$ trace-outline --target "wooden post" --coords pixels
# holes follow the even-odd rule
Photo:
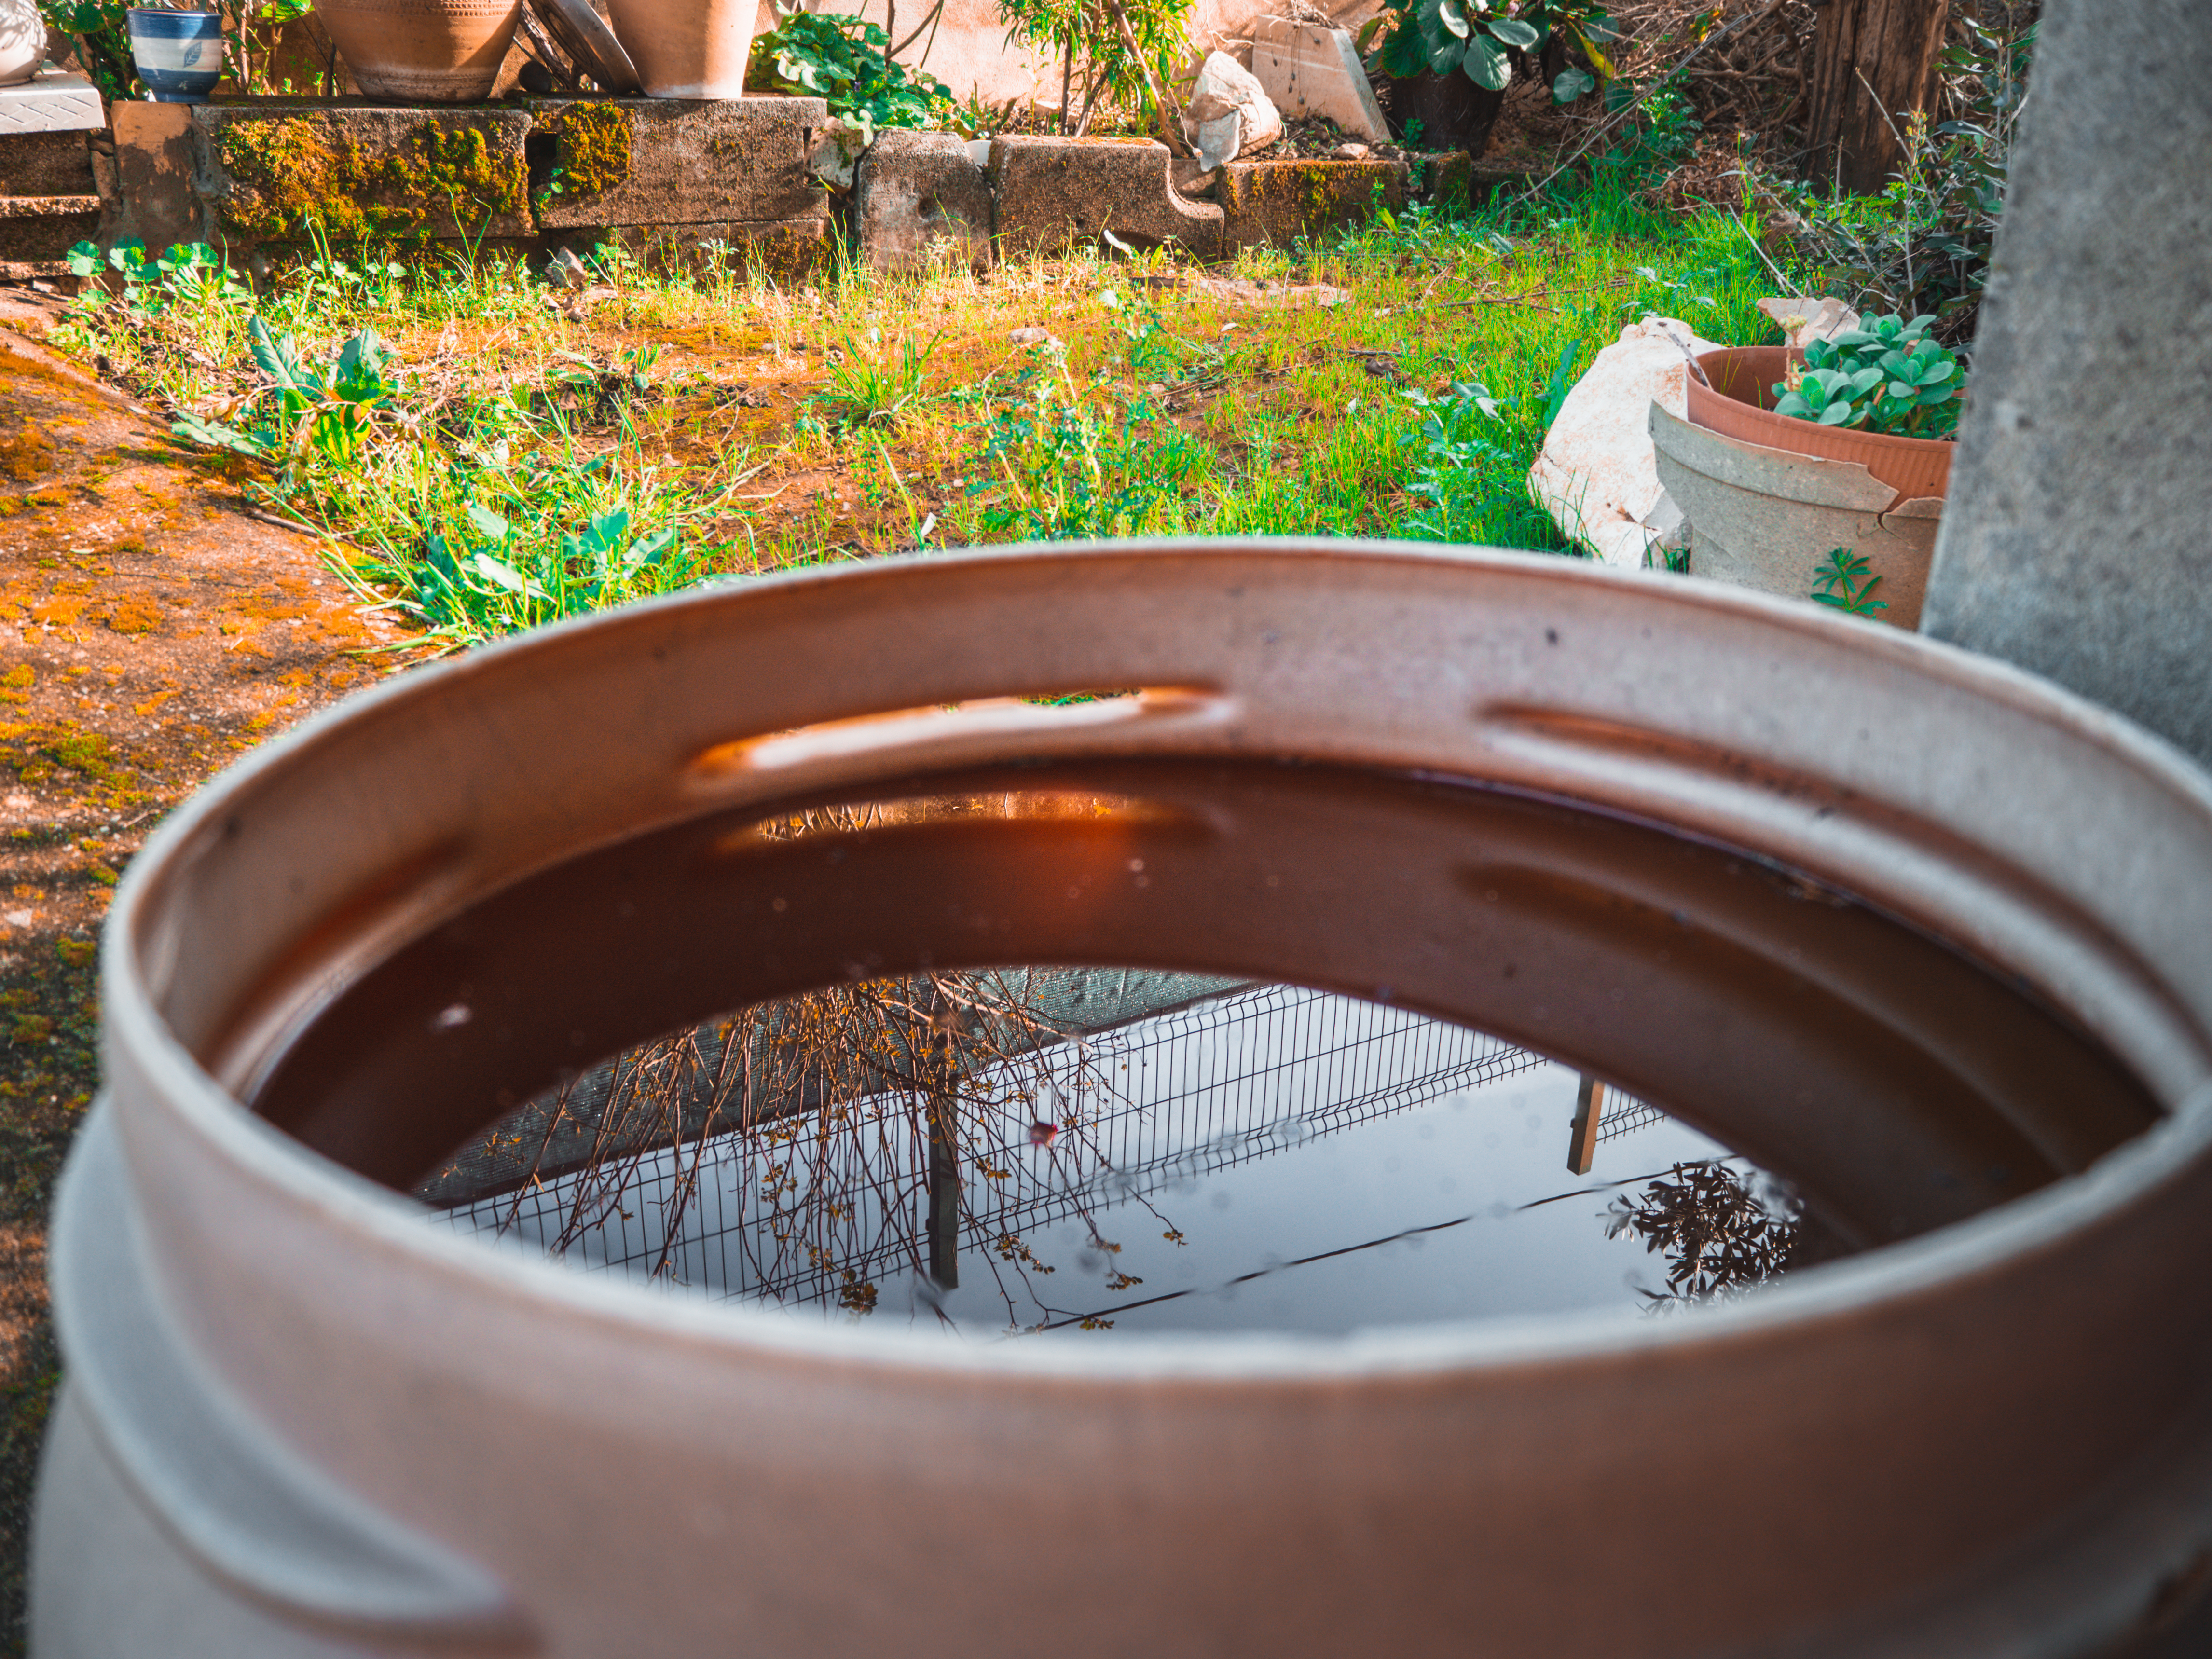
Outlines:
[[[1587,1074],[1581,1076],[1577,1096],[1577,1114],[1571,1127],[1568,1169],[1577,1176],[1588,1175],[1592,1168],[1605,1097],[1605,1085]]]
[[[1819,9],[1810,82],[1808,134],[1811,153],[1810,174],[1818,183],[1833,179],[1844,191],[1877,193],[1903,171],[1906,157],[1901,137],[1911,115],[1927,112],[1936,86],[1938,62],[1948,16],[1948,0],[1828,0]]]

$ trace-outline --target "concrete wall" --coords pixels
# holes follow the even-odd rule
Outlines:
[[[974,93],[996,106],[1012,100],[1057,106],[1060,90],[1060,65],[1006,43],[1006,24],[994,0],[947,0],[933,38],[924,34],[899,60],[927,70],[950,86],[963,100]],[[1283,0],[1196,0],[1191,26],[1192,67],[1211,49],[1228,49],[1249,63],[1249,37],[1255,18],[1289,12]],[[1300,0],[1296,8],[1303,15],[1319,12],[1341,26],[1353,28],[1379,9],[1382,0],[1333,0],[1317,9]],[[809,11],[856,14],[882,27],[887,21],[886,0],[812,0]],[[896,26],[902,38],[930,12],[929,0],[896,0]],[[772,0],[762,0],[758,28],[767,30],[775,21]]]

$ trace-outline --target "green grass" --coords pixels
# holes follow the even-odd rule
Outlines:
[[[1746,344],[1774,337],[1754,303],[1778,286],[1747,227],[1723,214],[1662,215],[1608,177],[1532,203],[1458,216],[1419,209],[1290,252],[1249,252],[1228,273],[1085,257],[894,280],[849,267],[815,287],[789,290],[725,263],[699,280],[652,275],[609,250],[599,263],[604,293],[586,315],[569,316],[511,258],[435,256],[411,270],[385,256],[325,257],[256,296],[202,273],[82,313],[63,337],[208,429],[265,409],[248,331],[256,316],[314,364],[365,328],[385,340],[391,395],[363,441],[334,454],[303,442],[279,459],[260,485],[283,510],[324,532],[349,580],[456,646],[715,575],[996,541],[1133,534],[1379,536],[1573,552],[1524,485],[1559,397],[1622,326],[1655,311],[1685,318],[1706,337]],[[1048,344],[1012,344],[1015,325],[1048,328]],[[1252,303],[1251,283],[1291,295]]]

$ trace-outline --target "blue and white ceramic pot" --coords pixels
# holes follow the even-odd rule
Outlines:
[[[220,79],[224,65],[222,17],[219,13],[133,8],[128,12],[128,34],[138,73],[156,101],[203,103]]]

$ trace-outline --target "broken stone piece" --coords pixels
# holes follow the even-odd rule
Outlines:
[[[1367,159],[1370,154],[1370,146],[1361,143],[1346,143],[1337,146],[1330,152],[1331,159],[1345,161],[1360,161]]]
[[[1255,76],[1227,54],[1218,51],[1210,53],[1201,66],[1186,112],[1186,131],[1204,171],[1210,172],[1242,155],[1276,142],[1283,132],[1282,116]]]
[[[1832,296],[1807,297],[1769,297],[1758,301],[1758,308],[1784,331],[1790,346],[1802,349],[1810,340],[1828,338],[1856,327],[1860,316],[1842,301]]]
[[[1262,17],[1254,26],[1252,64],[1255,77],[1283,113],[1291,118],[1316,116],[1328,118],[1352,137],[1379,144],[1389,137],[1389,129],[1351,34],[1346,30],[1275,17]]]
[[[1528,479],[1534,493],[1566,536],[1587,546],[1602,562],[1632,568],[1646,566],[1655,546],[1666,547],[1668,529],[1657,508],[1662,488],[1649,424],[1654,403],[1680,417],[1686,410],[1689,356],[1717,348],[1682,320],[1653,316],[1624,328],[1618,341],[1604,348],[1568,393],[1553,422]]]

